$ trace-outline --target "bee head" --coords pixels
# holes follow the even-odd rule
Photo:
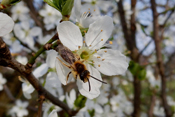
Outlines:
[[[88,70],[84,70],[84,71],[80,73],[80,78],[83,82],[87,82],[87,78],[89,78],[90,72]]]

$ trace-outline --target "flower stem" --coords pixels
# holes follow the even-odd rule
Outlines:
[[[55,40],[59,38],[57,32],[45,45],[41,47],[29,61],[28,64],[30,64],[32,66],[35,62],[36,58],[46,50],[45,46],[46,44],[50,44],[55,41]]]

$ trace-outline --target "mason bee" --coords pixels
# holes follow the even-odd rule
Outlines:
[[[72,72],[72,74],[75,79],[80,78],[80,81],[81,79],[84,83],[88,82],[89,86],[89,91],[91,90],[91,86],[90,83],[89,78],[92,78],[100,82],[107,84],[107,83],[100,80],[90,75],[90,73],[87,69],[85,63],[84,65],[84,61],[80,60],[80,57],[76,54],[75,54],[69,49],[63,45],[61,44],[58,45],[56,51],[57,49],[59,54],[63,59],[64,60],[70,65],[68,65],[62,61],[57,57],[57,58],[62,64],[72,70],[67,74],[66,82],[66,84],[69,78],[69,76]]]

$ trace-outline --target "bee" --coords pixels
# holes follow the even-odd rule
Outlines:
[[[67,74],[66,82],[66,84],[69,78],[69,76],[72,72],[72,74],[75,79],[80,78],[80,81],[81,79],[84,83],[88,82],[89,86],[89,92],[91,89],[91,87],[89,79],[92,78],[102,83],[107,84],[107,83],[96,78],[90,75],[90,72],[87,70],[86,65],[85,65],[83,60],[80,60],[80,57],[76,54],[72,53],[72,51],[63,45],[61,44],[59,44],[56,49],[56,50],[62,58],[62,59],[66,61],[69,65],[68,65],[62,61],[57,57],[58,60],[65,66],[70,69],[72,70]]]

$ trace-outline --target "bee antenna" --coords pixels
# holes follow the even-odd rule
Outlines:
[[[88,75],[98,81],[103,83],[106,84],[107,84],[107,83],[96,78],[90,75]]]
[[[89,92],[91,89],[90,82],[88,78],[87,78],[89,86]]]

